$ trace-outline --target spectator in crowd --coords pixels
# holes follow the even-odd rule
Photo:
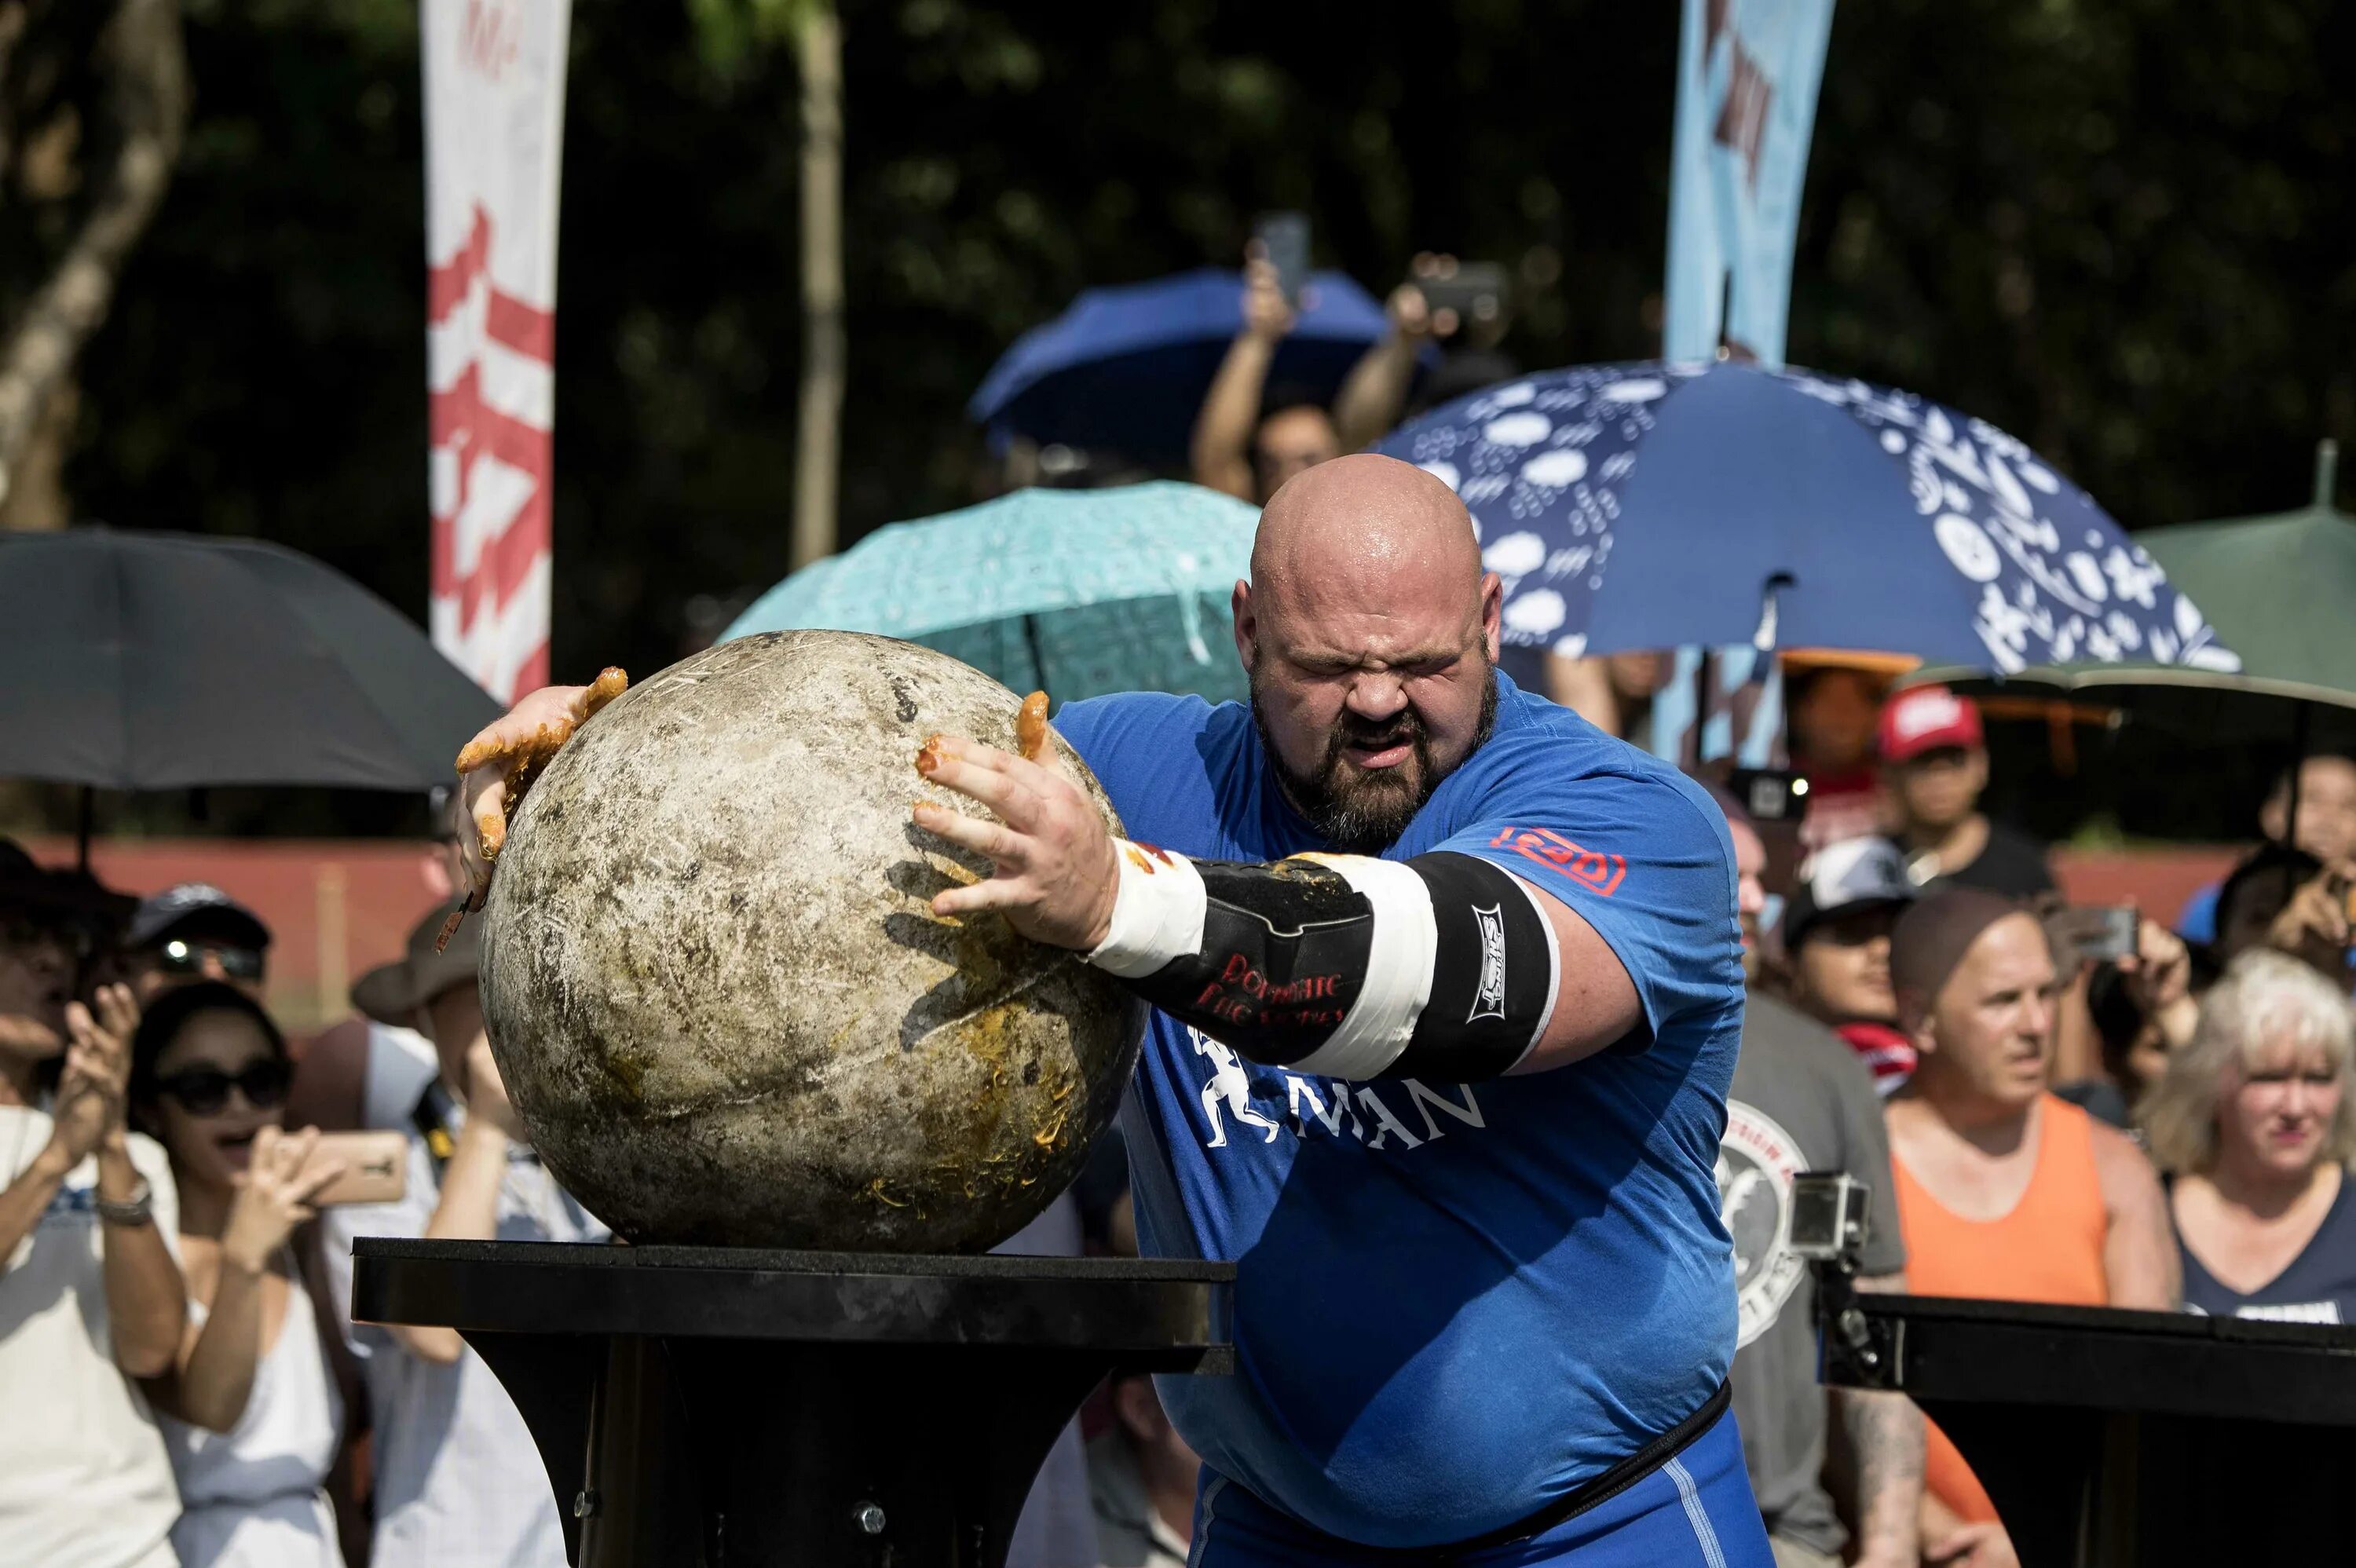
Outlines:
[[[1554,700],[1576,711],[1601,729],[1644,750],[1654,750],[1653,714],[1655,699],[1674,668],[1673,656],[1651,650],[1633,650],[1575,658],[1558,654],[1547,656],[1544,667],[1545,691]]]
[[[602,1240],[605,1230],[557,1185],[529,1147],[489,1050],[477,981],[482,922],[466,922],[441,953],[434,946],[448,911],[436,909],[410,933],[405,959],[369,972],[353,987],[354,1001],[373,1019],[418,1029],[435,1047],[439,1072],[412,1108],[406,1192],[397,1203],[330,1210],[324,1225],[329,1277],[340,1322],[350,1327],[350,1242],[367,1235],[538,1242]],[[565,1562],[562,1528],[530,1430],[497,1378],[454,1328],[364,1325],[351,1328],[351,1347],[361,1362],[372,1419],[375,1525],[372,1568],[444,1568],[452,1563],[491,1562],[510,1568],[560,1568]]]
[[[190,1325],[173,1369],[146,1385],[162,1421],[184,1508],[171,1538],[183,1568],[341,1568],[335,1515],[321,1488],[342,1433],[343,1406],[327,1350],[330,1333],[305,1281],[319,1272],[299,1265],[289,1243],[314,1195],[342,1170],[334,1160],[314,1157],[316,1131],[281,1136],[281,1117],[291,1072],[284,1037],[264,1011],[240,989],[206,980],[168,990],[143,1017],[134,1041],[131,1097],[135,1115],[168,1152],[179,1195],[180,1251],[188,1281]]]
[[[2319,754],[2304,759],[2295,771],[2284,769],[2259,812],[2262,839],[2270,844],[2287,843],[2329,865],[2356,861],[2356,760],[2335,754]],[[2178,918],[2176,930],[2189,941],[2205,944],[2218,941],[2217,909],[2222,884],[2211,884],[2195,891]],[[2297,784],[2297,821],[2291,822],[2293,776]]]
[[[1878,734],[1883,782],[1893,821],[1893,833],[1916,883],[1928,887],[1952,883],[1973,886],[2023,900],[2051,892],[2055,889],[2042,845],[2014,829],[1993,823],[1977,806],[1989,777],[1980,712],[1975,703],[1939,686],[1910,688],[1892,696],[1881,709]]]
[[[1800,841],[1804,853],[1882,830],[1883,807],[1875,763],[1877,724],[1885,682],[1873,672],[1850,666],[1828,665],[1794,670],[1785,680],[1786,709],[1793,763],[1809,784]]]
[[[2241,955],[2204,1000],[2193,1043],[2176,1056],[2141,1109],[2153,1157],[2172,1175],[2169,1195],[2188,1307],[2211,1314],[2321,1323],[2356,1323],[2356,1199],[2350,1195],[2346,1166],[2356,1154],[2356,1097],[2350,1093],[2356,1020],[2345,995],[2297,959],[2260,948]]]
[[[225,983],[238,987],[258,1001],[262,996],[270,932],[259,917],[218,888],[200,882],[179,883],[140,902],[123,937],[121,959],[125,976],[144,1008],[171,987],[199,981]]]
[[[1312,400],[1267,394],[1268,379],[1278,347],[1296,325],[1295,310],[1281,288],[1277,269],[1258,251],[1257,240],[1244,268],[1243,325],[1219,367],[1193,432],[1191,453],[1194,482],[1261,506],[1292,475],[1365,446],[1392,428],[1403,410],[1420,347],[1433,334],[1433,323],[1421,293],[1410,283],[1393,292],[1387,305],[1389,330],[1354,367],[1330,411]]]
[[[2214,955],[2223,964],[2254,948],[2269,946],[2308,963],[2328,978],[2346,982],[2351,936],[2348,874],[2299,849],[2276,843],[2261,847],[2233,869],[2222,884],[2217,902]]]
[[[1779,1568],[1834,1568],[1843,1561],[1844,1518],[1856,1521],[1858,1536],[1852,1562],[1865,1568],[1914,1568],[1924,1438],[1921,1414],[1903,1395],[1822,1387],[1818,1382],[1813,1275],[1788,1246],[1794,1176],[1801,1172],[1845,1171],[1869,1189],[1869,1227],[1856,1284],[1863,1290],[1904,1290],[1905,1251],[1893,1211],[1886,1133],[1871,1076],[1851,1051],[1821,1026],[1755,988],[1749,993],[1718,1168],[1723,1218],[1734,1243],[1740,1342],[1730,1381],[1747,1467]],[[1732,797],[1712,791],[1727,817],[1735,853],[1745,976],[1756,981],[1766,851],[1762,838]],[[1828,1427],[1835,1426],[1847,1456],[1838,1504],[1825,1482]]]
[[[167,1536],[179,1508],[163,1441],[135,1379],[166,1372],[178,1349],[186,1313],[182,1276],[167,1239],[177,1232],[177,1197],[164,1150],[126,1125],[126,1089],[136,1004],[124,987],[102,987],[91,1008],[72,998],[73,892],[58,875],[40,871],[17,847],[0,839],[0,1389],[6,1390],[6,1414],[0,1422],[0,1556],[13,1568],[167,1568],[176,1562]]]
[[[2131,1139],[2044,1090],[2054,1002],[2062,989],[2042,923],[2012,901],[1982,889],[1954,886],[1926,896],[1899,918],[1890,958],[1902,1020],[1920,1055],[1915,1073],[1887,1105],[1895,1184],[1912,1290],[1929,1295],[2171,1310],[2178,1296],[2177,1264],[2163,1195],[2151,1167]],[[1991,1504],[1954,1447],[1932,1425],[1925,1462],[1924,1554],[1994,1565],[2016,1561]]]
[[[2094,1072],[2072,1079],[2057,1053],[2055,1093],[2117,1127],[2132,1125],[2129,1108],[2161,1078],[2172,1055],[2190,1044],[2201,1009],[2192,994],[2192,955],[2182,939],[2147,917],[2139,922],[2137,953],[2124,959],[2092,965],[2083,997],[2099,1062]]]
[[[1787,904],[1780,929],[1792,1001],[1833,1031],[1867,1062],[1878,1089],[1886,1095],[1905,1081],[1914,1065],[1914,1046],[1899,1026],[1898,1004],[1890,981],[1890,955],[1892,926],[1917,893],[1893,845],[1870,837],[1843,840],[1811,856]]]
[[[1200,1460],[1165,1415],[1150,1373],[1116,1373],[1109,1385],[1112,1424],[1088,1444],[1087,1453],[1091,1497],[1102,1568],[1183,1568],[1188,1562]]]

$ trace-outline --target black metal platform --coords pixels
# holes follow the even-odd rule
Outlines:
[[[641,1564],[849,1564],[867,1568],[998,1568],[1016,1516],[1050,1445],[1097,1381],[1111,1370],[1227,1373],[1230,1264],[1100,1259],[950,1257],[360,1238],[354,1243],[356,1318],[457,1328],[510,1392],[539,1445],[578,1568]]]
[[[1850,1302],[1862,1314],[1870,1363],[1836,1328],[1824,1334],[1826,1382],[1905,1392],[1942,1426],[1976,1473],[2011,1535],[2023,1568],[2321,1563],[2356,1557],[2356,1328],[1862,1293]]]

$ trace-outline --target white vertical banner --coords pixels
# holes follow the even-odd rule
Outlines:
[[[430,625],[434,645],[502,702],[549,680],[554,315],[561,153],[570,0],[423,0],[421,6],[427,162],[429,472],[432,539]]]

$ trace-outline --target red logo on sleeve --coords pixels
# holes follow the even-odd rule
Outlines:
[[[1490,848],[1507,848],[1565,876],[1602,897],[1612,896],[1624,878],[1627,864],[1623,856],[1590,850],[1548,829],[1505,827],[1490,842]]]

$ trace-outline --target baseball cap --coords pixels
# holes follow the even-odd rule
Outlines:
[[[1884,762],[1904,763],[1926,752],[1942,748],[1976,748],[1983,744],[1984,736],[1980,713],[1975,702],[1942,686],[1923,686],[1895,692],[1884,704],[1879,720],[1879,751]]]
[[[1864,836],[1827,845],[1809,859],[1787,903],[1782,925],[1782,939],[1786,951],[1795,950],[1810,926],[1826,917],[1874,907],[1896,907],[1910,904],[1919,896],[1899,849],[1887,839]]]
[[[124,935],[124,945],[134,949],[153,945],[169,934],[209,936],[258,953],[267,948],[272,939],[267,926],[257,915],[217,887],[204,882],[186,882],[170,887],[141,901],[133,914]]]
[[[353,1007],[377,1022],[402,1027],[413,1027],[416,1013],[444,993],[477,977],[484,918],[478,913],[466,920],[439,952],[435,946],[454,904],[446,904],[431,911],[410,933],[403,958],[368,971],[350,987]]]

